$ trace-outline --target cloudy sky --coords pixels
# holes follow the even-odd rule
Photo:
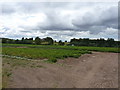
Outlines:
[[[0,19],[0,36],[3,37],[9,38],[20,39],[23,37],[34,37],[38,36],[41,38],[47,37],[51,37],[56,40],[68,40],[68,41],[72,38],[114,38],[116,41],[118,38],[118,3],[116,2],[67,2],[8,2],[10,3],[4,2],[6,3],[1,2],[0,4],[1,8]]]

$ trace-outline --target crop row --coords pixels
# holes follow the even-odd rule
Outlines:
[[[8,47],[3,47],[2,50],[2,54],[5,55],[15,56],[22,57],[30,59],[48,59],[48,61],[56,62],[58,58],[59,59],[63,59],[69,57],[73,57],[77,58],[78,57],[82,54],[87,53],[91,53],[85,50],[84,51],[82,50],[73,50],[59,49],[54,49],[42,48],[44,49],[40,48],[22,48]]]
[[[3,44],[3,47],[23,47],[36,48],[41,48],[54,49],[60,49],[73,50],[82,50],[95,51],[105,52],[109,52],[120,53],[120,48],[110,47],[96,47],[82,46],[66,46],[52,45],[37,45],[23,44]]]

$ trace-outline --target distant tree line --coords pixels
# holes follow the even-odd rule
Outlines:
[[[52,38],[51,37],[47,37],[42,39],[38,37],[34,38],[36,39],[34,41],[33,38],[24,38],[24,37],[20,40],[17,39],[17,40],[6,38],[2,38],[2,43],[6,43],[17,44],[34,44],[39,45],[43,44],[48,45],[53,45],[54,42]]]
[[[120,47],[120,41],[116,41],[112,38],[108,38],[106,41],[104,38],[96,39],[82,38],[84,39],[80,38],[78,39],[74,38],[69,41],[71,42],[64,41],[64,42],[61,40],[60,39],[57,43],[57,41],[52,39],[51,37],[47,37],[42,39],[38,37],[34,38],[36,39],[30,38],[24,38],[24,37],[20,40],[17,39],[17,40],[6,38],[2,38],[2,43],[6,43],[17,44],[29,44],[44,45],[62,45],[77,46],[89,46],[104,47]]]
[[[108,38],[106,41],[104,38],[96,39],[94,39],[85,38],[81,39],[83,38],[77,39],[74,38],[70,40],[70,44],[77,46],[90,46],[103,47],[120,47],[120,41],[116,41],[112,38]]]

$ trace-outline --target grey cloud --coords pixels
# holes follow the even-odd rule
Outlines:
[[[15,9],[12,5],[1,5],[2,14],[8,14],[8,15],[13,13],[17,11]]]
[[[82,17],[78,18],[80,17],[76,17],[76,19],[72,21],[73,25],[77,26],[80,30],[89,30],[93,33],[96,29],[97,32],[101,32],[100,31],[107,28],[108,27],[117,28],[118,22],[118,16],[117,5],[116,7],[112,7],[108,9],[106,9],[106,10],[101,12],[95,11],[94,13],[88,12]],[[99,27],[99,31],[98,28],[97,27]]]
[[[52,35],[57,36],[59,35],[62,36],[60,35],[65,36],[72,36],[76,35],[77,31],[61,31],[63,32],[59,31],[50,31],[46,33],[50,34],[48,35]]]
[[[46,14],[47,18],[42,24],[38,24],[38,26],[40,29],[49,30],[73,30],[74,28],[70,22],[68,21],[67,20],[68,17],[64,16],[64,17],[60,15],[60,12],[59,11],[51,10],[46,12],[45,11],[45,16]]]
[[[100,11],[94,11],[94,13],[88,12],[82,17],[78,15],[78,17],[75,17],[77,18],[71,20],[70,22],[65,22],[68,20],[65,20],[69,17],[61,18],[61,15],[60,17],[58,12],[57,14],[55,11],[48,12],[46,13],[47,17],[47,19],[45,23],[43,24],[45,25],[39,25],[40,28],[46,30],[68,30],[83,31],[89,31],[94,34],[98,33],[107,28],[107,27],[118,28],[118,21],[117,23],[118,18],[117,5],[115,8],[115,6],[113,7],[108,8],[110,9],[105,9],[105,10],[98,12]],[[70,24],[67,23],[72,23]]]
[[[50,10],[54,10],[61,9],[61,6],[63,8],[67,6],[68,5],[70,4],[68,3],[62,2],[58,3],[60,2],[32,2],[26,3],[28,2],[24,3],[26,2],[19,2],[21,3],[16,3],[16,6],[18,6],[20,10],[20,12],[29,13],[34,13],[45,12],[49,12]]]
[[[31,33],[31,31],[20,31],[26,33]]]
[[[77,32],[82,31],[90,31],[90,34],[94,34],[94,35],[104,31],[105,29],[110,27],[116,29],[118,28],[118,15],[117,4],[116,6],[112,6],[113,3],[66,3],[51,3],[47,2],[47,3],[39,2],[35,2],[27,3],[29,2],[24,2],[22,3],[17,3],[8,5],[8,4],[2,6],[2,12],[9,15],[9,14],[14,13],[20,13],[18,12],[24,13],[28,15],[34,14],[37,13],[43,13],[46,15],[46,19],[41,23],[41,22],[37,24],[38,25],[31,27],[33,26],[23,26],[25,25],[19,26],[19,27],[24,29],[23,33],[38,31],[45,33],[49,30],[52,31],[59,31],[63,32],[58,34],[61,35],[66,36],[64,35],[71,36],[75,36]],[[61,11],[63,11],[64,10],[74,10],[72,11],[78,10],[78,12],[77,13],[73,13],[65,16],[61,15]],[[84,11],[84,7],[88,7],[93,9],[92,13],[89,9],[82,17],[81,13],[83,8]],[[55,38],[57,33],[58,32],[49,32],[48,35],[53,35]],[[74,31],[76,32],[69,33],[65,33],[62,31]],[[104,6],[107,5],[110,7],[108,8],[99,8],[99,6],[103,7],[102,6],[106,7]],[[97,7],[94,7],[95,6]]]
[[[108,26],[109,27],[118,28],[117,24],[118,26],[118,7],[117,6],[115,7],[116,6],[112,7],[107,10],[103,12],[102,16],[104,16],[102,19],[101,17],[102,21],[103,24]]]

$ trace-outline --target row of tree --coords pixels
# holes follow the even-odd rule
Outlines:
[[[24,38],[24,37],[20,40],[17,39],[17,40],[6,38],[2,38],[2,43],[6,43],[17,44],[31,44],[42,45],[40,44],[45,45],[54,45],[52,44],[59,45],[65,45],[80,46],[89,46],[104,47],[120,47],[120,41],[115,41],[114,39],[110,38],[109,37],[106,41],[104,38],[96,39],[82,38],[84,39],[80,38],[78,39],[74,38],[70,40],[70,42],[65,41],[64,43],[62,40],[58,41],[58,42],[54,40],[50,37],[47,37],[42,39],[38,37],[34,38],[36,39],[30,38]]]
[[[81,39],[82,38],[78,39],[74,39],[76,38],[70,40],[70,44],[77,46],[91,46],[104,47],[120,47],[120,41],[116,41],[112,38],[108,38],[106,41],[104,38],[96,39],[91,39],[87,38]]]
[[[34,44],[39,45],[43,43],[45,43],[47,45],[53,45],[54,42],[52,38],[51,37],[47,37],[42,39],[38,37],[34,38],[36,39],[34,41],[33,38],[24,38],[24,37],[20,40],[17,39],[17,40],[6,38],[2,38],[2,43],[6,43],[19,44]]]

